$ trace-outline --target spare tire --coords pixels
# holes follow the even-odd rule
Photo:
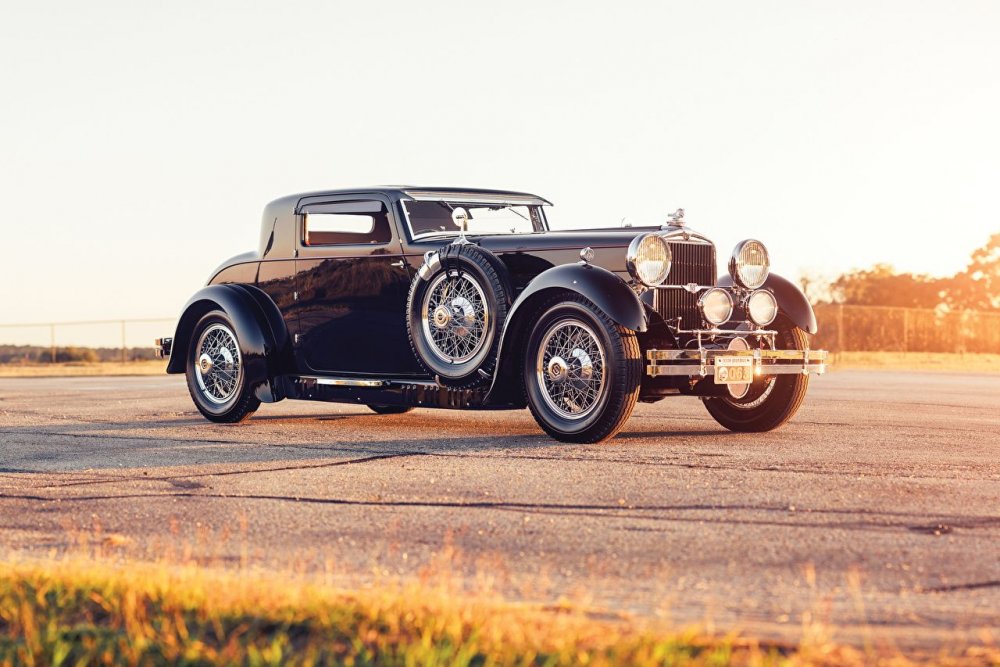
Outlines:
[[[450,245],[428,254],[410,288],[407,307],[407,324],[410,342],[416,356],[423,366],[443,384],[456,387],[470,387],[485,383],[493,374],[502,327],[510,307],[512,294],[503,263],[492,253],[474,244],[462,243]]]

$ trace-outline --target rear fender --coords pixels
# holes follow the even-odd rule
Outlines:
[[[283,398],[277,385],[271,381],[278,373],[278,366],[288,347],[288,336],[279,313],[276,320],[277,309],[271,301],[271,314],[259,301],[261,296],[269,302],[268,297],[255,288],[243,285],[226,284],[207,286],[195,294],[185,306],[175,332],[167,373],[184,373],[192,342],[193,331],[198,321],[207,313],[214,310],[223,310],[233,323],[242,355],[245,377],[258,399],[264,402],[273,402]]]

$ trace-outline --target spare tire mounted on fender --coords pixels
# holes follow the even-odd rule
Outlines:
[[[511,303],[511,294],[504,265],[494,254],[474,244],[460,242],[428,254],[410,288],[407,307],[407,327],[412,348],[421,364],[443,384],[468,388],[483,383],[492,376],[501,331]]]

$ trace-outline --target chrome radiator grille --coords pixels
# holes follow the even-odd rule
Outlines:
[[[672,266],[664,285],[684,285],[690,283],[701,285],[715,285],[717,274],[715,250],[713,245],[700,243],[670,242],[672,254]],[[697,305],[698,296],[682,289],[656,289],[654,297],[654,308],[667,322],[675,323],[680,316],[682,328],[689,329],[700,326],[701,318]]]

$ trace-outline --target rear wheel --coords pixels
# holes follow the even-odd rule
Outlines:
[[[740,432],[763,432],[772,430],[782,425],[794,416],[803,402],[809,383],[809,375],[799,374],[783,375],[763,375],[751,385],[745,395],[740,398],[730,396],[709,398],[704,401],[705,407],[715,420],[729,430]],[[775,340],[778,349],[804,350],[808,348],[807,334],[783,316],[779,316],[772,326],[777,332]]]
[[[259,408],[260,402],[247,386],[242,355],[233,323],[223,311],[212,311],[205,315],[196,325],[192,336],[187,358],[186,375],[189,391],[194,402],[201,414],[211,421],[222,423],[238,423],[247,419]]]
[[[529,334],[523,369],[526,395],[530,410],[538,423],[553,438],[564,442],[589,443],[602,441],[614,436],[630,416],[638,397],[642,368],[639,346],[634,333],[616,324],[603,312],[582,296],[553,302],[538,320]]]

